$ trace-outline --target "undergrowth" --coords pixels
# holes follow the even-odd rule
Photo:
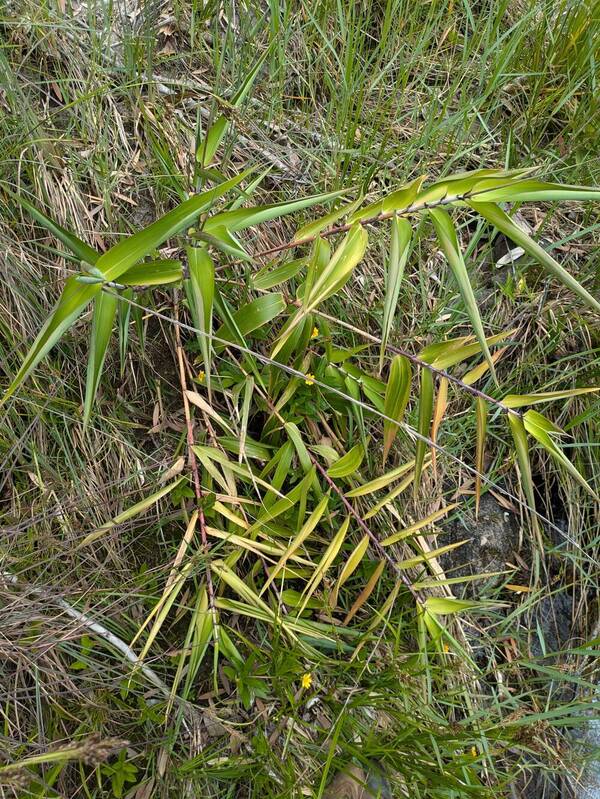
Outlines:
[[[593,708],[597,627],[598,359],[596,258],[600,169],[596,153],[598,29],[594,2],[273,3],[143,6],[14,2],[0,13],[2,266],[0,458],[3,759],[0,786],[6,796],[396,796],[429,797],[567,795],[585,764],[573,735]],[[482,569],[476,543],[492,516],[514,532]],[[566,635],[555,634],[547,616],[569,616]]]

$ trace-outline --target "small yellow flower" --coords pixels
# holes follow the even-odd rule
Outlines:
[[[310,673],[304,673],[301,678],[301,687],[304,689],[309,689],[311,686],[313,681],[312,676]]]
[[[315,385],[314,384],[315,380],[314,379],[315,375],[309,372],[305,376],[305,384],[309,386]]]
[[[448,644],[446,643],[443,644],[443,649],[444,653],[448,653],[450,650],[450,648]]]
[[[478,754],[477,749],[475,746],[472,746],[470,751],[472,756],[476,758]]]
[[[198,382],[204,382],[205,376],[205,372],[204,370],[200,370],[198,373],[197,378],[196,378]]]
[[[319,328],[315,326],[312,331],[311,335],[311,339],[317,338],[319,335]]]

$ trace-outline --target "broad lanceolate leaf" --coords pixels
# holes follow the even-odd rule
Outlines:
[[[207,387],[210,395],[211,376],[212,314],[215,290],[215,271],[214,264],[204,247],[188,247],[186,251],[188,259],[189,276],[186,287],[191,312],[195,327],[200,331],[197,336],[202,354]]]
[[[590,387],[586,388],[581,388],[551,392],[546,392],[524,395],[507,395],[502,401],[504,405],[511,408],[515,408],[552,401],[558,399],[563,399],[588,393],[600,391],[600,387]]]
[[[258,290],[268,290],[281,283],[291,279],[297,275],[306,263],[306,258],[299,258],[274,268],[268,267],[260,270],[252,276],[252,285]]]
[[[231,232],[240,230],[296,212],[320,203],[325,203],[343,194],[344,190],[311,196],[295,201],[278,203],[250,208],[242,208],[223,212],[209,218],[203,228],[207,233],[211,233],[217,228],[223,226]]]
[[[415,466],[415,461],[413,460],[396,468],[389,472],[373,480],[346,493],[347,498],[364,496],[375,492],[387,486],[392,482],[405,474]]]
[[[515,444],[515,448],[521,479],[523,491],[530,510],[530,516],[533,529],[539,537],[540,531],[536,511],[534,488],[531,470],[527,438],[527,434],[522,419],[514,414],[510,413],[507,416],[510,429]]]
[[[484,470],[484,460],[487,417],[488,410],[486,401],[480,397],[476,397],[475,401],[476,405],[476,451],[475,466],[477,473],[475,476],[475,498],[476,516],[478,515],[481,495],[481,476]]]
[[[119,283],[130,286],[145,286],[162,285],[180,281],[183,275],[182,270],[182,265],[180,261],[171,259],[163,259],[145,262],[135,265],[120,276]]]
[[[412,227],[407,220],[397,216],[392,219],[391,226],[391,240],[389,257],[386,274],[386,288],[383,313],[382,338],[380,353],[380,372],[382,368],[385,352],[396,310],[401,283],[409,253],[412,234]]]
[[[344,620],[344,625],[347,625],[358,611],[367,601],[374,589],[385,567],[385,561],[380,560],[371,576],[350,609]]]
[[[337,600],[340,589],[356,569],[362,560],[367,550],[369,542],[369,536],[365,535],[350,555],[343,568],[338,578],[330,599],[330,607],[334,608],[337,604]]]
[[[536,440],[562,467],[566,469],[577,482],[581,485],[596,499],[599,499],[597,495],[556,442],[552,436],[564,433],[541,414],[533,410],[528,410],[524,415],[523,419],[524,427]]]
[[[118,298],[110,293],[102,292],[95,298],[88,359],[86,389],[83,418],[83,425],[85,430],[89,421],[93,404],[97,391],[117,309]]]
[[[327,472],[330,477],[335,478],[339,478],[348,476],[356,471],[360,466],[364,457],[365,451],[361,442],[353,447],[350,451],[336,461],[329,468]]]
[[[284,566],[291,555],[298,549],[314,530],[326,510],[329,500],[329,494],[326,494],[321,500],[295,537],[291,542],[275,567],[272,569],[269,577],[260,593],[262,595]]]
[[[419,353],[419,357],[429,363],[437,369],[446,369],[472,357],[481,352],[481,346],[479,342],[473,340],[473,335],[428,345]],[[495,344],[508,338],[517,331],[513,329],[487,338],[486,339],[488,346]]]
[[[426,368],[422,367],[420,373],[421,386],[420,389],[418,423],[418,432],[424,437],[429,438],[430,427],[432,418],[434,393],[433,378],[432,373]],[[423,439],[419,438],[416,444],[414,493],[418,493],[420,486],[420,479],[426,452],[429,444]]]
[[[476,336],[486,360],[490,366],[490,372],[495,377],[495,370],[489,350],[479,312],[465,263],[459,245],[455,230],[450,217],[444,209],[438,208],[430,211],[438,239],[456,279]]]
[[[331,226],[343,217],[352,214],[361,202],[363,198],[359,198],[354,202],[341,206],[328,214],[301,227],[296,233],[293,240],[300,241],[307,238],[311,238]]]
[[[79,283],[76,276],[72,276],[67,280],[62,294],[56,307],[43,326],[24,360],[17,374],[0,400],[0,405],[10,397],[40,361],[60,339],[66,330],[70,328],[86,307],[102,290],[102,283],[88,284]]]
[[[383,199],[364,207],[352,215],[349,220],[351,223],[377,216],[383,213],[394,211],[402,212],[407,210],[414,202],[421,188],[426,176],[421,176],[413,181],[401,187]]]
[[[319,563],[317,568],[303,592],[305,598],[298,612],[298,616],[301,614],[310,598],[328,570],[333,563],[345,539],[349,527],[350,517],[346,517],[339,530],[328,546]]]
[[[131,267],[174,235],[180,232],[193,223],[200,213],[209,209],[215,201],[241,182],[247,175],[250,170],[247,170],[209,190],[190,198],[144,229],[120,241],[98,259],[96,266],[105,276],[107,280],[116,280]]]
[[[314,309],[327,298],[342,288],[349,278],[353,270],[363,257],[367,244],[367,233],[358,223],[350,231],[336,250],[328,264],[323,268],[310,287],[308,278],[303,297],[303,304],[296,314],[292,316],[281,332],[272,353],[272,357],[276,357],[295,328]]]
[[[590,307],[600,313],[600,302],[596,299],[545,250],[526,233],[518,227],[506,213],[496,205],[492,203],[469,202],[470,206],[482,216],[539,262],[543,268],[571,290]]]
[[[474,195],[479,191],[483,191],[480,200],[487,203],[533,201],[572,200],[600,200],[600,187],[586,187],[545,182],[532,179],[527,180],[520,180],[500,188],[486,189],[485,183],[475,185],[473,191]]]
[[[392,360],[384,401],[384,414],[399,423],[402,421],[410,395],[412,371],[410,363],[405,356],[398,355]],[[383,458],[384,465],[391,446],[399,430],[398,425],[385,418],[384,423]]]
[[[243,306],[232,315],[236,327],[232,330],[228,322],[224,322],[215,334],[216,338],[225,339],[234,342],[239,340],[238,332],[244,336],[271,321],[285,310],[286,305],[281,292],[262,295]],[[222,350],[224,345],[219,343],[214,347],[218,351]]]
[[[413,535],[424,527],[428,526],[446,515],[451,511],[456,508],[458,503],[453,503],[438,510],[430,514],[426,517],[381,541],[382,546],[388,546]]]

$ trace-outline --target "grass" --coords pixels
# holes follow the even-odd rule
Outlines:
[[[506,426],[498,413],[488,415],[487,475],[515,519],[524,546],[496,584],[473,587],[474,595],[497,605],[468,611],[448,623],[438,647],[425,643],[410,595],[397,589],[395,573],[387,568],[352,623],[353,638],[314,657],[260,619],[229,612],[224,623],[232,645],[213,663],[212,648],[189,680],[190,619],[198,619],[207,555],[194,543],[185,559],[190,571],[144,661],[168,688],[181,676],[173,702],[115,644],[111,634],[140,655],[150,628],[132,643],[164,592],[190,513],[181,490],[109,532],[99,545],[76,549],[89,533],[162,486],[161,477],[187,452],[178,367],[171,291],[159,289],[138,298],[146,309],[121,363],[117,344],[111,345],[97,405],[86,436],[81,424],[90,325],[78,323],[0,413],[0,510],[3,530],[1,599],[3,766],[0,783],[5,796],[325,796],[333,778],[352,764],[396,796],[435,797],[522,795],[551,796],[577,779],[582,763],[570,737],[593,697],[599,539],[593,500],[539,451],[533,459],[537,508],[552,521],[540,546],[518,504],[521,495]],[[423,173],[436,177],[482,166],[538,166],[545,178],[598,186],[598,3],[548,2],[282,2],[148,6],[136,15],[117,5],[16,1],[1,10],[0,179],[100,250],[174,206],[193,185],[198,119],[203,129],[224,110],[233,120],[219,153],[218,169],[233,172],[255,162],[272,168],[256,197],[268,203],[351,186],[377,196]],[[525,259],[499,269],[494,264],[507,248],[463,217],[460,228],[488,335],[519,328],[498,369],[503,395],[590,385],[598,378],[598,317]],[[0,351],[5,389],[77,261],[0,190],[2,254]],[[390,342],[416,352],[431,342],[470,333],[469,320],[431,230],[424,227],[407,265]],[[422,495],[403,494],[391,514],[370,521],[377,537],[435,510],[435,498],[462,500],[451,521],[473,526],[470,474],[453,459],[472,464],[474,449],[471,403],[451,385],[436,479],[426,469]],[[327,301],[326,312],[352,328],[320,318],[318,333],[340,348],[358,347],[381,330],[386,231],[380,233],[345,289]],[[590,291],[597,287],[598,205],[533,203],[521,206],[521,215]],[[369,442],[360,475],[367,480],[381,473],[381,424],[375,416],[355,409],[340,427],[328,415],[329,401],[317,385],[301,385],[290,412],[329,446]],[[574,433],[572,459],[598,490],[598,397],[590,394],[553,406],[552,420]],[[568,596],[574,624],[566,640],[552,641],[539,624],[541,607],[560,592]],[[283,243],[315,213],[258,227],[244,240],[254,252]],[[234,308],[251,297],[248,278],[256,264],[220,272],[220,289]],[[372,551],[340,590],[339,607],[348,613],[378,564]],[[227,102],[266,49],[268,54],[249,97],[235,110]],[[359,351],[355,363],[369,375],[378,374],[378,346]],[[412,441],[398,436],[392,466],[415,457]],[[428,547],[449,542],[444,520],[421,538]],[[244,558],[246,586],[259,586],[260,570]],[[236,353],[217,354],[217,371],[227,375]],[[185,328],[181,333],[190,363],[200,353]],[[227,408],[236,425],[243,416],[243,395]],[[211,562],[232,552],[218,540],[211,545]],[[323,535],[306,545],[311,557],[324,553]],[[212,483],[203,473],[210,522]],[[318,371],[322,349],[304,371]],[[304,673],[312,674],[312,687],[300,687]],[[256,519],[257,506],[246,506],[249,521]],[[260,416],[249,433],[260,438]],[[368,498],[354,504],[367,514]],[[412,405],[408,422],[419,423]]]

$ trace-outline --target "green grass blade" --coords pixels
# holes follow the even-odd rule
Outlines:
[[[540,533],[538,521],[535,511],[536,505],[527,438],[527,433],[523,421],[520,417],[513,414],[507,414],[508,422],[515,445],[515,450],[521,478],[522,488],[529,506],[532,526],[539,538]]]
[[[417,429],[421,436],[429,437],[429,434],[433,411],[434,390],[432,373],[427,368],[421,368],[420,375],[421,386],[420,389],[418,421]],[[428,443],[422,439],[418,439],[416,444],[415,467],[414,490],[415,496],[417,496],[420,488],[420,479],[426,452],[428,448]]]
[[[195,327],[204,333],[197,336],[203,359],[207,387],[210,397],[211,373],[211,358],[212,318],[215,289],[215,270],[214,263],[205,249],[201,247],[188,247],[186,251],[188,259],[189,277],[187,284],[189,302]]]

